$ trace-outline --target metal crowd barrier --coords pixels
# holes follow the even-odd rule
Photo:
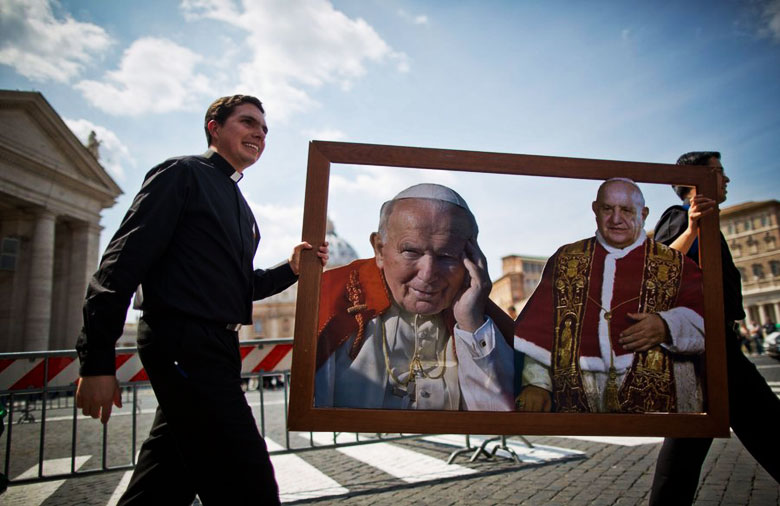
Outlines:
[[[84,419],[75,403],[75,395],[78,360],[74,350],[59,351],[10,353],[0,354],[0,400],[6,406],[5,429],[0,440],[0,448],[4,448],[2,473],[9,478],[9,484],[24,484],[133,469],[136,463],[137,450],[138,418],[142,415],[140,393],[151,388],[142,370],[133,375],[130,380],[122,378],[118,371],[124,404],[131,404],[130,457],[128,462],[113,464],[109,462],[108,453],[111,423],[102,426],[102,439],[100,445],[100,468],[85,470],[77,470],[78,426],[79,419]],[[255,412],[261,434],[266,435],[267,414],[264,383],[267,377],[270,382],[282,378],[284,447],[279,450],[269,451],[270,455],[295,453],[374,443],[378,440],[392,441],[416,438],[420,435],[355,434],[355,440],[349,442],[337,441],[337,433],[333,433],[333,444],[315,445],[313,433],[309,433],[308,446],[294,447],[290,444],[290,432],[287,427],[290,375],[289,369],[262,371],[261,363],[241,373],[248,385],[258,384],[257,390],[247,389],[247,397],[257,392],[259,399],[259,418]],[[68,410],[71,425],[70,444],[70,466],[67,472],[44,474],[44,462],[46,458],[47,415],[54,410]],[[34,476],[19,478],[9,476],[13,455],[13,438],[20,425],[38,424],[38,442],[37,471]],[[242,359],[250,358],[257,349],[278,345],[291,347],[292,337],[286,339],[241,341]],[[117,355],[137,357],[137,348],[117,348]],[[17,381],[17,376],[24,378]]]

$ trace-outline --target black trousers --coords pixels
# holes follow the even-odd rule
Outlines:
[[[738,338],[727,328],[726,337],[726,354],[729,396],[729,416],[731,428],[748,451],[776,481],[780,482],[780,436],[777,429],[780,422],[780,400],[773,392],[756,368],[741,351]],[[702,466],[712,442],[712,438],[666,438],[658,456],[650,497],[650,505],[691,505],[698,485]]]
[[[190,505],[197,494],[204,505],[279,505],[278,490],[268,452],[241,388],[240,372],[241,362],[236,333],[212,324],[179,317],[167,318],[145,315],[139,322],[138,346],[140,358],[149,377],[159,404],[149,437],[142,445],[137,465],[119,505]]]

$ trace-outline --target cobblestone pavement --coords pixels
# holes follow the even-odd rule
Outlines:
[[[617,438],[610,442],[553,437],[529,437],[531,443],[582,451],[586,456],[559,463],[539,464],[518,464],[508,459],[484,460],[469,464],[467,457],[459,457],[455,463],[475,471],[471,474],[409,484],[377,468],[371,468],[334,450],[306,452],[297,456],[338,482],[346,491],[339,495],[303,500],[288,501],[289,504],[328,504],[394,506],[410,504],[463,505],[625,505],[646,504],[656,456],[660,445],[657,440],[649,439],[641,444],[624,444]],[[695,505],[780,505],[780,487],[749,455],[736,438],[715,440],[706,462]],[[12,487],[0,499],[0,505],[19,506],[44,505],[113,505],[126,484],[125,471]],[[407,440],[390,444],[445,461],[452,449],[419,440]]]
[[[658,442],[633,446],[551,437],[530,437],[533,443],[567,447],[584,451],[587,455],[586,459],[556,464],[522,467],[508,461],[481,465],[483,470],[477,475],[433,483],[388,487],[355,494],[339,500],[339,504],[352,505],[449,504],[468,505],[623,505],[646,504],[656,457],[660,446]],[[760,467],[735,438],[715,440],[703,470],[703,478],[695,505],[776,505],[780,499],[780,486]],[[314,504],[322,501],[301,501],[297,504]]]
[[[550,458],[530,458],[519,464],[509,459],[479,459],[471,464],[469,454],[455,458],[454,466],[443,465],[455,447],[424,439],[413,439],[351,447],[359,450],[327,449],[274,457],[285,503],[291,504],[400,505],[412,504],[461,505],[623,505],[646,504],[656,458],[660,445],[660,438],[582,438],[535,436],[527,438],[538,449],[548,447],[560,453]],[[780,487],[744,449],[736,437],[716,439],[705,463],[695,505],[780,505]],[[12,485],[0,498],[0,506],[114,505],[127,483],[129,472],[117,471],[24,485]],[[53,411],[46,427],[45,468],[49,472],[59,465],[69,469],[71,422],[63,412],[61,421]],[[37,424],[14,425],[11,477],[17,479],[26,472],[37,472]],[[80,469],[95,469],[101,466],[101,434],[91,420],[79,420],[77,456]],[[130,415],[112,418],[107,454],[112,465],[128,461],[132,452],[128,451]],[[265,429],[269,439],[281,446],[285,440],[280,414],[284,407],[280,392],[266,394]],[[780,363],[760,357],[754,359],[774,387],[780,391]],[[148,429],[155,403],[147,395],[137,422],[139,444]],[[365,458],[372,453],[380,454],[397,453],[396,462],[388,466],[367,464]],[[416,470],[432,464],[453,471],[419,477]],[[308,445],[307,434],[291,433],[289,442],[295,447]],[[515,449],[525,447],[517,438],[511,438]]]

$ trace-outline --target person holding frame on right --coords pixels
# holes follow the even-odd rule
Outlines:
[[[777,432],[777,424],[780,419],[780,401],[755,367],[741,351],[737,322],[746,317],[742,304],[741,279],[725,239],[721,233],[721,248],[724,301],[726,354],[730,426],[745,447],[773,478],[780,483],[780,437]],[[676,164],[713,167],[720,170],[721,176],[717,200],[696,193],[695,188],[672,186],[684,204],[673,206],[666,210],[655,227],[654,238],[698,262],[698,224],[701,217],[718,211],[718,205],[726,200],[726,187],[730,180],[723,171],[720,152],[689,152],[679,158]],[[712,443],[712,438],[666,438],[659,453],[650,495],[649,505],[692,504],[697,488],[702,465]]]

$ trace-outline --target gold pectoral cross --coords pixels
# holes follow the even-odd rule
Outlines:
[[[608,340],[610,344],[610,363],[607,380],[604,393],[604,403],[605,411],[610,412],[621,412],[618,392],[617,377],[617,371],[614,365],[615,352],[613,350],[614,343],[611,336],[611,319],[613,315],[613,311],[620,306],[639,299],[639,297],[635,297],[618,304],[609,310],[604,307],[589,296],[588,299],[598,306],[604,313],[604,318],[607,324],[607,330]]]

